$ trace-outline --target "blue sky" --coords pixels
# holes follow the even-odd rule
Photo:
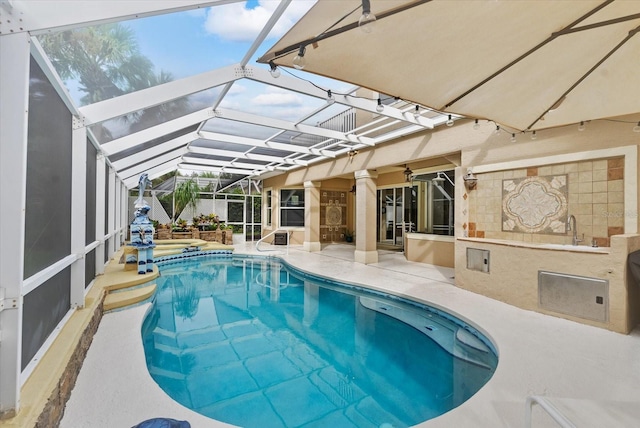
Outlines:
[[[140,53],[150,59],[157,74],[161,71],[168,72],[177,80],[240,62],[280,2],[279,0],[251,0],[219,6],[120,22],[135,31]],[[221,107],[289,121],[297,121],[323,105],[325,101],[246,79],[235,82],[221,103]],[[293,0],[268,37],[249,61],[249,66],[268,68],[265,64],[256,64],[256,59],[274,45],[308,10],[317,0]],[[313,75],[287,67],[283,72],[311,81],[319,87],[330,89],[335,93],[345,93],[352,85]],[[189,96],[190,112],[211,106],[215,101],[219,88],[215,88]],[[128,126],[125,121],[114,119],[105,123],[116,138],[128,133]],[[318,116],[306,121],[315,123],[341,112],[345,107],[335,103]],[[79,99],[85,94],[77,90],[77,81],[65,82],[74,101],[79,104]]]
[[[175,80],[240,62],[280,1],[272,0],[250,0],[250,1],[121,22],[135,31],[141,53],[154,63],[156,74],[161,70],[171,73]],[[235,83],[221,106],[287,120],[296,120],[321,105],[323,101],[244,79]],[[314,4],[316,0],[296,0],[291,3],[266,40],[249,62],[251,66],[268,68],[263,64],[257,64],[255,59],[263,54]],[[337,93],[344,92],[350,85],[288,69],[290,73],[312,81],[322,87],[330,88]],[[190,98],[194,106],[204,108],[213,102],[213,90],[204,94],[196,94]],[[74,89],[74,82],[69,82],[68,87],[76,102],[83,94]]]

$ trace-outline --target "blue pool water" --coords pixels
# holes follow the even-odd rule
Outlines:
[[[224,257],[202,257],[176,262],[161,263],[155,300],[144,322],[142,333],[148,369],[154,379],[174,400],[208,417],[243,427],[402,427],[416,424],[453,409],[477,392],[493,374],[497,363],[496,353],[490,342],[468,325],[441,311],[414,303],[311,276],[271,259],[228,256]]]

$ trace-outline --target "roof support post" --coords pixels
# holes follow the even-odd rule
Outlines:
[[[102,153],[98,153],[96,165],[96,211],[96,238],[100,243],[96,248],[95,252],[96,262],[96,275],[104,274],[105,256],[105,187],[105,175],[106,161],[105,157]]]
[[[4,202],[0,205],[0,296],[4,303],[0,314],[0,416],[9,417],[16,413],[20,407],[22,328],[22,309],[26,191],[28,110],[30,55],[30,42],[28,33],[0,34],[0,64],[3,64],[0,76],[0,86],[2,94],[0,98],[0,180],[0,193]],[[7,306],[7,301],[17,302]]]
[[[129,221],[128,212],[128,196],[129,192],[128,189],[122,180],[119,180],[120,190],[121,188],[121,192],[120,225],[120,240],[119,245],[122,246],[127,238]],[[151,201],[151,205],[153,205],[153,201]]]
[[[86,188],[86,174],[87,134],[85,126],[72,130],[72,167],[71,176],[72,180],[71,189],[71,253],[78,256],[77,260],[71,264],[70,299],[71,307],[84,308],[85,261]]]
[[[108,199],[109,203],[108,207],[109,209],[107,215],[108,234],[110,237],[108,243],[109,243],[106,249],[108,258],[112,258],[115,251],[115,239],[116,241],[115,228],[116,198],[116,178],[115,171],[111,168],[109,168],[108,173],[109,186],[108,187]]]
[[[355,172],[356,188],[356,204],[355,208],[357,221],[356,226],[356,246],[354,257],[356,262],[365,264],[378,263],[378,254],[376,246],[376,228],[377,186],[377,180],[378,176],[377,172],[369,170],[360,170]]]
[[[112,244],[115,253],[120,246],[121,232],[121,219],[122,197],[122,189],[121,182],[117,174],[114,178],[114,228]]]
[[[320,191],[321,183],[312,181],[304,181],[305,203],[305,225],[303,249],[310,252],[321,251],[320,232]]]

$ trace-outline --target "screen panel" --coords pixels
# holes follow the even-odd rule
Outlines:
[[[85,246],[95,241],[96,237],[96,176],[97,154],[97,150],[89,140],[87,140],[86,169],[86,199]]]
[[[31,58],[30,72],[27,159],[24,266],[24,277],[27,278],[69,255],[71,251],[71,182],[72,148],[72,116],[67,108],[35,60]]]
[[[67,267],[28,294],[24,296],[23,307],[22,352],[21,366],[23,371],[65,315],[70,310],[70,297],[71,267]]]
[[[85,259],[85,288],[87,288],[96,276],[96,262],[95,249],[86,254]]]

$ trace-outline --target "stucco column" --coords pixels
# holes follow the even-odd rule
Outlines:
[[[304,236],[303,249],[310,252],[322,250],[319,238],[320,234],[320,182],[306,181],[304,182],[305,194],[305,231]]]
[[[376,246],[376,210],[377,172],[368,170],[361,170],[354,173],[356,181],[356,231],[355,235],[356,247],[354,258],[356,262],[367,264],[378,262],[378,254]]]

